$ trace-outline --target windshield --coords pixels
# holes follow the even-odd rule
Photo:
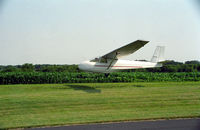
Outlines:
[[[89,61],[92,62],[96,62],[103,63],[107,63],[107,59],[103,58],[96,58]]]

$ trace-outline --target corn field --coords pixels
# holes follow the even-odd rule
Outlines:
[[[161,73],[155,72],[157,73],[147,72],[125,72],[111,73],[110,75],[106,76],[104,74],[94,73],[88,73],[84,72],[76,73],[54,72],[8,72],[6,73],[0,73],[0,84],[34,84],[55,83],[95,83],[116,82],[142,82],[171,81],[200,81],[200,72],[191,72],[165,73]]]

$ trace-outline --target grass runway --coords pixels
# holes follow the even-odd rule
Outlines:
[[[143,83],[90,83],[68,84],[41,84],[19,85],[0,85],[0,129],[11,128],[47,126],[56,125],[63,125],[98,122],[104,122],[128,120],[164,119],[175,118],[200,117],[200,82],[159,82]]]

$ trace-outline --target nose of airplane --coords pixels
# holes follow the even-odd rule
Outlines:
[[[83,63],[80,63],[78,66],[78,67],[80,70],[84,70],[85,67],[84,67]]]
[[[87,71],[88,69],[88,64],[85,62],[83,62],[79,64],[78,67],[81,71],[82,70]]]
[[[79,69],[85,71],[89,71],[91,69],[91,65],[87,62],[89,61],[85,61],[85,62],[80,63],[78,66]]]

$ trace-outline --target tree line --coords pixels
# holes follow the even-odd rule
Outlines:
[[[1,65],[0,68],[0,73],[9,72],[69,72],[73,73],[77,72],[81,72],[83,71],[79,70],[78,65],[60,65],[42,64],[38,64],[34,65],[30,63],[26,63],[22,65],[9,65],[5,66]],[[132,70],[124,70],[124,72],[200,72],[200,61],[195,60],[183,62],[179,62],[171,60],[170,60],[163,62],[163,67],[159,68],[138,69]]]

